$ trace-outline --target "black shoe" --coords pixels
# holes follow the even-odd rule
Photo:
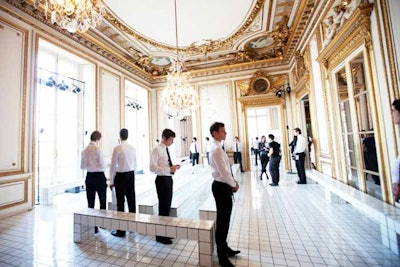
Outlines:
[[[298,181],[297,184],[305,184],[307,183],[303,182]]]
[[[262,173],[259,178],[261,179],[259,180],[263,180],[262,177]]]
[[[230,248],[228,248],[227,255],[229,257],[235,256],[236,255],[240,253],[242,251],[238,250],[233,250]]]
[[[278,184],[276,183],[271,183],[268,185],[273,186],[278,186]]]
[[[126,234],[125,231],[115,230],[117,231],[112,231],[111,234],[112,235],[116,237],[125,237]]]
[[[228,258],[220,260],[219,259],[219,264],[223,267],[235,267],[235,265],[234,265],[230,262]]]
[[[172,244],[172,240],[168,238],[159,236],[156,236],[156,241],[163,244],[168,245],[168,244]]]
[[[94,229],[95,233],[96,234],[97,234],[99,230],[99,229],[96,225],[95,227],[95,231]]]

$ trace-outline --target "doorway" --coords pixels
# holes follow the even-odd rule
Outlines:
[[[280,108],[277,104],[277,106],[251,107],[247,108],[246,112],[247,128],[248,148],[248,155],[250,155],[250,169],[256,169],[256,170],[261,168],[260,159],[260,141],[264,135],[267,139],[269,134],[273,134],[275,137],[275,141],[282,144],[284,137],[281,120]],[[263,145],[261,144],[261,150]]]

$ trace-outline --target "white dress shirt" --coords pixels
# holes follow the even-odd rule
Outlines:
[[[400,182],[400,153],[397,158],[394,166],[392,170],[392,183],[400,183]]]
[[[81,168],[82,170],[86,170],[89,172],[103,172],[106,166],[104,159],[104,157],[100,149],[94,141],[91,141],[86,148],[82,151],[81,158]]]
[[[226,183],[232,187],[236,187],[236,183],[232,175],[231,169],[228,156],[224,150],[223,151],[222,146],[220,142],[214,140],[211,143],[210,159],[210,163],[212,170],[212,175],[215,181]]]
[[[136,152],[135,148],[126,141],[122,141],[120,145],[116,146],[113,151],[110,169],[110,185],[114,185],[114,179],[117,172],[121,173],[126,172],[135,171],[136,167]]]
[[[259,141],[258,140],[254,140],[252,144],[253,149],[257,149],[258,151],[259,147]]]
[[[305,137],[301,136],[303,135],[298,135],[297,138],[297,140],[295,148],[293,152],[293,154],[303,153],[307,150],[306,149],[307,146]]]
[[[192,142],[190,145],[190,151],[192,154],[196,153],[200,153],[199,147],[197,143],[198,142]]]
[[[207,141],[206,144],[206,152],[210,152],[211,146],[210,145],[210,141]]]
[[[150,171],[151,171],[158,175],[165,176],[171,176],[170,169],[166,147],[163,143],[159,143],[152,151],[150,158]],[[169,151],[169,152],[171,156],[171,152]]]
[[[242,145],[240,141],[236,142],[234,142],[233,145],[233,152],[242,152]]]

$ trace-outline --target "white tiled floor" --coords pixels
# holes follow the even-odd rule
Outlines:
[[[400,258],[381,244],[380,227],[347,204],[327,204],[324,199],[322,188],[317,184],[296,185],[297,175],[284,175],[279,187],[270,187],[267,181],[258,179],[257,170],[243,175],[240,182],[240,193],[236,195],[229,241],[231,247],[242,251],[239,257],[231,259],[236,266],[400,266]],[[0,266],[198,266],[197,243],[185,240],[175,240],[173,245],[165,246],[155,242],[154,237],[131,233],[124,239],[111,236],[108,230],[100,229],[100,233],[91,240],[82,244],[73,244],[72,212],[86,206],[85,192],[78,194],[66,194],[56,197],[54,207],[37,206],[33,211],[0,220]]]

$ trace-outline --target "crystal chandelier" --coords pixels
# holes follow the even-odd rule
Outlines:
[[[172,61],[171,72],[167,76],[167,86],[164,91],[163,96],[162,103],[165,109],[170,117],[175,117],[182,118],[191,114],[194,109],[198,107],[199,103],[198,97],[196,92],[193,87],[189,82],[191,78],[190,74],[186,72],[182,72],[183,70],[183,63],[179,59],[178,41],[177,18],[177,13],[176,0],[175,1],[175,23],[176,45],[176,54],[177,52],[176,61]]]
[[[52,25],[53,24],[56,23],[62,28],[72,33],[79,32],[86,32],[90,28],[94,28],[101,23],[103,15],[105,14],[105,9],[104,5],[101,0],[35,0],[35,7],[37,8],[41,2],[44,6],[44,9],[46,20],[48,17],[49,12]]]

